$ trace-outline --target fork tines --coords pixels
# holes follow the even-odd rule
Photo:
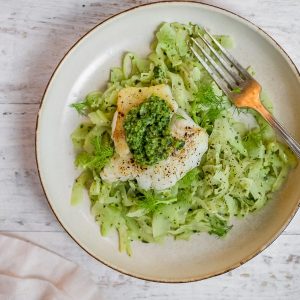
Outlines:
[[[208,31],[204,29],[205,33],[209,38],[211,42],[204,36],[199,35],[197,38],[191,38],[194,44],[190,47],[192,51],[199,61],[217,84],[224,92],[228,97],[231,92],[238,88],[242,86],[243,82],[251,77],[247,71],[238,62]],[[207,52],[208,48],[212,54],[213,54],[214,58]],[[202,52],[203,56],[199,53],[199,49]],[[212,45],[215,44],[215,47]]]

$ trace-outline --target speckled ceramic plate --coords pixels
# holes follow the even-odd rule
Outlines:
[[[275,107],[275,115],[296,138],[300,141],[300,122],[296,119],[300,114],[300,92],[299,75],[294,65],[281,48],[266,34],[254,25],[240,17],[227,11],[212,6],[189,2],[163,2],[138,7],[119,14],[98,25],[75,44],[59,64],[50,81],[44,95],[38,119],[36,139],[37,160],[42,184],[52,209],[63,227],[78,244],[91,255],[108,266],[127,274],[149,280],[165,282],[183,282],[199,280],[220,274],[239,266],[256,255],[272,242],[283,230],[296,212],[300,197],[300,165],[293,173],[280,193],[260,211],[240,221],[235,221],[233,229],[224,240],[206,234],[194,235],[190,241],[179,241],[167,240],[163,245],[134,243],[132,258],[118,251],[116,236],[105,238],[101,237],[98,227],[90,214],[88,198],[80,206],[71,207],[69,201],[70,193],[73,181],[77,174],[73,164],[74,155],[70,137],[72,131],[80,121],[76,112],[69,107],[70,103],[83,98],[89,91],[104,87],[109,75],[109,69],[120,64],[123,53],[130,50],[142,55],[147,55],[154,31],[162,21],[194,22],[210,28],[212,32],[219,34],[230,34],[234,39],[237,46],[233,53],[244,66],[252,65],[256,71],[257,78],[272,99]]]

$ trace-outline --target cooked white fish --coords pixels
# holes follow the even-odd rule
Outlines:
[[[171,92],[169,87],[165,85],[160,85],[155,87],[145,88],[125,88],[119,93],[118,102],[118,108],[114,119],[113,132],[112,136],[115,144],[116,153],[108,165],[105,166],[101,173],[101,178],[109,182],[131,180],[136,179],[140,187],[147,190],[152,188],[156,190],[162,190],[171,187],[189,171],[200,164],[202,156],[208,148],[208,134],[200,127],[182,110],[178,108],[177,103],[173,100]],[[125,133],[123,127],[124,118],[127,112],[134,106],[139,104],[154,94],[166,100],[173,112],[176,112],[171,121],[171,134],[178,139],[184,140],[185,144],[180,150],[174,150],[168,158],[152,166],[141,166],[136,164],[126,142]]]
[[[138,105],[153,95],[157,96],[166,101],[170,108],[173,113],[179,108],[177,102],[173,99],[170,87],[167,85],[162,84],[150,87],[143,87],[139,88],[135,87],[130,87],[120,90],[117,101],[117,110],[114,116],[112,124],[112,136],[114,143],[116,152],[122,157],[124,157],[130,153],[129,147],[126,142],[125,129],[124,131],[123,123],[126,115],[133,107]]]

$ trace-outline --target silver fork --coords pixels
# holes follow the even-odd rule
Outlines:
[[[300,158],[300,145],[283,127],[266,108],[261,102],[260,99],[261,86],[218,41],[208,32],[204,31],[211,41],[201,35],[197,38],[192,38],[193,44],[190,48],[196,57],[216,83],[236,106],[240,108],[250,108],[256,110],[275,130],[289,146],[294,153]],[[218,63],[210,56],[202,45],[205,45],[211,52],[219,62]],[[221,53],[215,50],[211,42],[215,44]],[[199,53],[199,49],[207,60],[207,62]]]

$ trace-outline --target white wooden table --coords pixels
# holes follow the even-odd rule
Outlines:
[[[0,0],[0,231],[10,235],[14,235],[37,243],[79,264],[90,271],[103,291],[103,299],[179,299],[300,299],[300,211],[285,231],[269,248],[252,260],[241,267],[221,276],[200,282],[174,285],[147,282],[119,274],[98,262],[85,253],[68,235],[58,223],[48,205],[40,184],[36,169],[34,145],[36,115],[44,89],[56,65],[72,44],[88,30],[104,19],[127,8],[151,1],[139,0],[43,0]],[[300,69],[300,0],[295,0],[214,0],[205,2],[221,6],[245,17],[257,24],[278,41]]]

